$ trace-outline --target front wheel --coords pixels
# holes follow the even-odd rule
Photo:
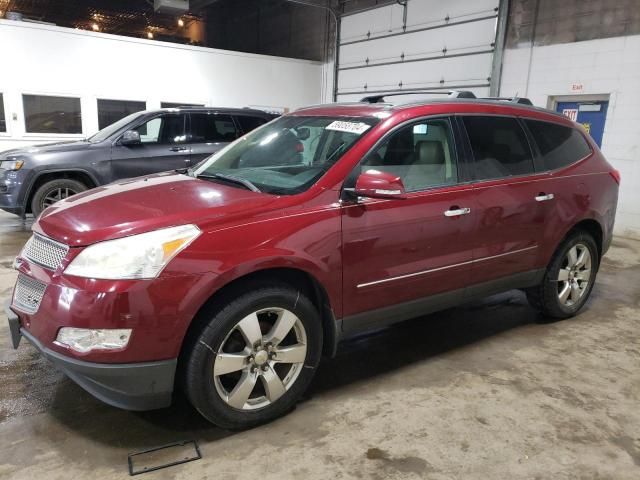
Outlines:
[[[311,381],[320,359],[322,347],[322,330],[318,313],[309,299],[299,291],[288,286],[260,288],[238,297],[213,316],[194,344],[186,368],[186,392],[195,408],[207,419],[218,426],[229,429],[249,428],[272,420],[291,410]]]
[[[32,200],[31,207],[33,215],[37,218],[44,209],[51,205],[78,193],[85,191],[88,187],[82,183],[75,180],[62,178],[49,181],[40,186],[35,193]]]
[[[599,265],[599,258],[598,249],[594,239],[589,233],[582,231],[576,231],[563,241],[556,251],[545,273],[544,278],[541,284],[526,291],[530,304],[539,310],[546,318],[561,319],[572,317],[581,309],[588,299],[594,284]]]

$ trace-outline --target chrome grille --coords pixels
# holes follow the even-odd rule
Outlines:
[[[52,270],[56,270],[68,252],[69,247],[65,245],[35,233],[28,241],[23,250],[23,256],[29,260],[37,264]]]
[[[37,312],[44,294],[47,285],[34,279],[28,277],[21,274],[18,278],[14,291],[13,301],[12,303],[14,307],[26,313],[33,314]]]

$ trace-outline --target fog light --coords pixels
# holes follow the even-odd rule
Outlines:
[[[64,327],[59,330],[55,343],[62,346],[68,347],[78,352],[85,353],[95,349],[112,350],[120,349],[126,347],[129,341],[132,329],[85,329],[69,327]]]

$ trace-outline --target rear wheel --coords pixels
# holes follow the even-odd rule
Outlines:
[[[203,416],[220,427],[231,429],[249,428],[272,420],[292,409],[312,379],[320,359],[322,347],[322,332],[319,315],[310,300],[300,292],[288,286],[260,288],[238,297],[213,316],[194,344],[186,368],[186,392],[192,403]]]
[[[530,304],[539,310],[546,318],[559,319],[568,318],[575,315],[585,304],[592,290],[599,265],[598,248],[592,236],[584,231],[576,231],[563,241],[556,251],[547,269],[542,284],[527,290],[527,296]]]
[[[46,182],[36,190],[32,200],[31,207],[34,217],[38,217],[43,210],[49,206],[59,201],[88,189],[86,185],[76,180],[68,179],[57,179]]]

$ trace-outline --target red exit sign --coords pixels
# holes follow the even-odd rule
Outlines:
[[[573,83],[572,85],[571,83],[571,88],[570,88],[572,92],[582,92],[584,89],[584,85],[580,83]]]

